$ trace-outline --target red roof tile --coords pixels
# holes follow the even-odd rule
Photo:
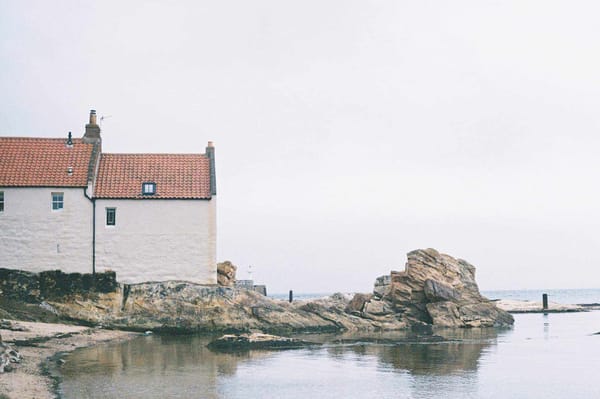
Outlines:
[[[85,144],[79,139],[74,139],[72,148],[66,147],[66,139],[0,137],[0,186],[8,187],[12,186],[29,187],[86,187],[88,182],[88,169],[93,150],[93,144]],[[69,176],[68,167],[73,167],[73,173]]]
[[[207,199],[211,199],[210,182],[210,168],[208,156],[200,154],[102,154],[101,158],[96,186],[94,192],[95,198],[154,199]],[[156,183],[156,195],[142,195],[142,185],[145,181]]]

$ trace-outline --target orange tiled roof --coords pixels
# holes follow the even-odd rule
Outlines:
[[[66,139],[42,138],[30,138],[0,137],[0,186],[8,187],[12,186],[23,187],[86,187],[88,182],[88,169],[93,150],[93,144],[83,143],[81,139],[74,139],[72,148],[66,147]],[[73,173],[69,177],[68,168],[73,167]]]
[[[96,186],[94,192],[95,198],[154,199],[207,199],[211,198],[210,183],[210,168],[208,156],[200,154],[102,154],[101,158]],[[145,181],[156,183],[156,195],[142,195],[142,185]]]

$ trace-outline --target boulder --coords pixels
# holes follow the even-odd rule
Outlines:
[[[220,286],[232,286],[235,284],[237,267],[229,261],[225,261],[217,264],[217,281]]]
[[[512,325],[514,321],[512,316],[481,295],[475,279],[475,267],[464,260],[455,258],[432,249],[410,251],[404,271],[392,271],[388,280],[380,276],[375,283],[374,293],[375,297],[361,304],[361,310],[393,309],[396,319],[405,321],[410,325],[426,323],[442,327],[474,327],[505,326]]]

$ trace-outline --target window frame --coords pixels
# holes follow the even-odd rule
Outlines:
[[[64,192],[52,192],[51,195],[51,207],[52,211],[62,211],[64,208]]]
[[[0,213],[3,213],[4,211],[4,191],[0,191]]]
[[[105,226],[108,227],[115,227],[116,225],[116,207],[106,207],[105,210]],[[112,218],[109,217],[112,216]]]
[[[142,185],[142,195],[146,196],[155,195],[156,193],[156,188],[157,186],[155,182],[143,182]],[[148,188],[149,188],[149,190],[145,190]]]

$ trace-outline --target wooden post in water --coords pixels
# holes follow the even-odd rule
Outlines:
[[[547,310],[548,308],[548,296],[545,292],[542,296],[542,304],[543,310]]]
[[[289,302],[292,303],[293,299],[293,292],[291,289],[289,292]]]

